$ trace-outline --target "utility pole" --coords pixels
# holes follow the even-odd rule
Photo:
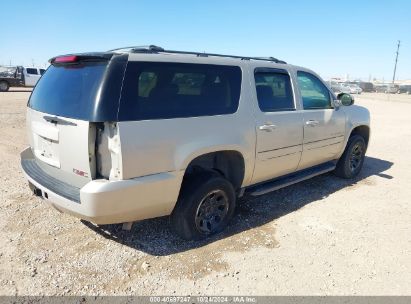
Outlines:
[[[392,84],[394,84],[396,72],[398,57],[399,54],[400,40],[398,40],[397,49],[395,63],[393,77]]]

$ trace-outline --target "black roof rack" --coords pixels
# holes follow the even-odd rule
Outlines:
[[[118,48],[109,50],[108,52],[125,52],[125,51],[129,52],[133,52],[150,53],[154,53],[160,51],[164,51],[164,49],[160,47],[153,45],[150,45],[146,46],[131,46]]]
[[[135,46],[119,48],[111,50],[108,52],[123,51],[127,51],[133,53],[161,53],[184,54],[195,55],[198,57],[205,57],[212,56],[217,57],[234,58],[242,60],[257,60],[268,61],[277,63],[286,64],[286,62],[273,57],[252,57],[232,55],[226,55],[222,54],[194,52],[188,51],[184,51],[166,50],[161,47],[153,45],[147,46]]]

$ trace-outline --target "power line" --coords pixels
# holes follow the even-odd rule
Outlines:
[[[393,77],[392,83],[394,84],[396,72],[398,57],[399,54],[400,40],[398,40],[397,49],[395,63]]]

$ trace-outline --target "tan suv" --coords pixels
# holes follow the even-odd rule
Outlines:
[[[353,178],[361,169],[369,139],[369,112],[364,108],[352,105],[353,101],[350,95],[344,94],[336,97],[319,76],[307,69],[287,64],[274,58],[257,58],[163,50],[159,47],[151,46],[115,50],[107,52],[69,55],[56,57],[50,60],[51,65],[36,86],[28,102],[27,123],[30,145],[21,155],[22,168],[35,194],[42,197],[56,208],[97,224],[122,223],[168,215],[177,233],[185,239],[199,239],[222,230],[233,215],[237,198],[244,195],[257,196],[332,170],[342,178]]]

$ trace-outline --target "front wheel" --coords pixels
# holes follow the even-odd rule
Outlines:
[[[5,92],[9,90],[9,86],[8,82],[4,81],[0,81],[0,90],[1,92]]]
[[[188,240],[200,240],[224,230],[234,213],[236,200],[234,188],[230,182],[217,173],[205,171],[203,173],[190,176],[184,181],[178,201],[174,210],[171,216],[171,223],[174,229],[181,238]]]
[[[352,135],[349,139],[345,150],[341,157],[338,161],[334,172],[337,176],[348,179],[357,176],[361,170],[364,162],[365,157],[366,145],[365,141],[363,137],[359,135]]]

